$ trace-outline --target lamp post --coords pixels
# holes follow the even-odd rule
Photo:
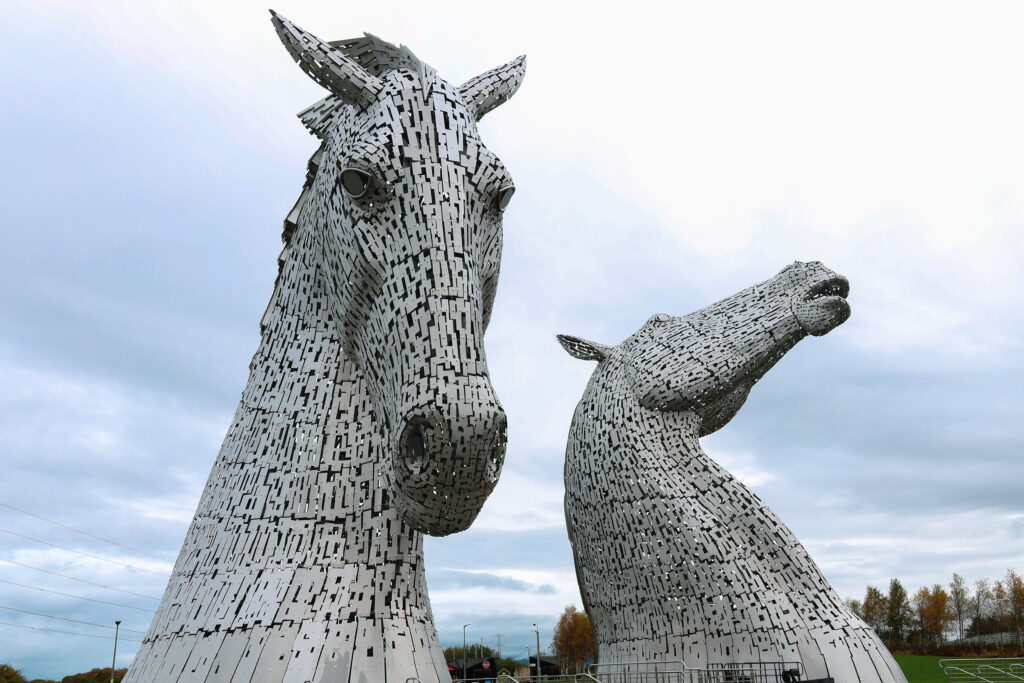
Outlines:
[[[539,638],[539,629],[536,623],[533,623],[534,628],[532,630],[536,633],[537,653],[537,675],[540,676],[542,672],[541,671],[540,649]]]
[[[116,656],[118,639],[119,631],[120,620],[115,620],[115,640],[113,653],[112,666],[111,672],[110,683],[115,683]]]
[[[466,629],[470,624],[464,624],[463,627],[463,667],[461,679],[466,677],[467,658],[466,655],[467,654],[466,645]]]

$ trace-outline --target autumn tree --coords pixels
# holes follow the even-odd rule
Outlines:
[[[964,636],[964,620],[967,615],[969,606],[968,605],[969,594],[967,584],[961,575],[954,573],[952,580],[949,585],[950,590],[949,595],[950,608],[957,625],[957,638],[961,640]]]
[[[67,676],[62,679],[62,683],[108,683],[111,679],[111,667],[93,669],[87,672]],[[113,680],[118,683],[123,679],[127,672],[127,669],[118,669],[114,671]]]
[[[941,585],[937,584],[930,589],[926,587],[920,589],[915,593],[913,602],[918,619],[918,625],[922,636],[934,644],[939,644],[951,618],[949,607],[949,595]]]
[[[1010,624],[1016,629],[1018,636],[1018,646],[1024,650],[1024,636],[1022,632],[1024,628],[1024,579],[1012,569],[1008,569],[1003,581],[1006,594],[1007,613],[1010,618]]]
[[[577,672],[581,671],[586,661],[594,659],[594,640],[592,626],[586,613],[578,611],[575,606],[570,605],[565,608],[556,625],[551,645],[553,651],[565,662],[565,672]]]
[[[6,664],[0,664],[0,683],[26,683],[26,679],[22,675],[21,671],[17,669],[13,666],[5,663]]]
[[[887,598],[879,589],[873,586],[868,586],[866,590],[865,597],[861,605],[861,615],[865,622],[870,626],[880,635],[884,632],[887,606]]]
[[[912,617],[912,612],[907,592],[900,581],[894,578],[890,583],[886,608],[886,631],[891,647],[900,647],[906,640]]]

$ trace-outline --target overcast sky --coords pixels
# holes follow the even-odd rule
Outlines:
[[[564,605],[580,604],[562,512],[562,466],[567,428],[593,366],[568,357],[553,340],[558,331],[617,344],[654,313],[684,314],[773,275],[792,260],[820,260],[851,280],[852,319],[825,338],[805,340],[768,374],[730,425],[703,442],[706,450],[760,495],[790,525],[843,597],[898,576],[911,589],[962,574],[970,580],[1024,568],[1024,471],[1021,261],[1024,256],[1024,122],[1022,10],[1011,3],[776,3],[624,4],[616,12],[596,12],[594,3],[339,3],[282,1],[274,9],[329,41],[369,32],[408,46],[454,84],[525,52],[529,69],[520,93],[481,123],[481,135],[516,179],[517,193],[506,213],[502,275],[486,347],[494,384],[510,418],[509,449],[500,483],[470,531],[426,542],[427,579],[442,644],[461,644],[461,624],[471,622],[467,638],[523,655],[537,620],[545,648]],[[282,220],[298,194],[315,143],[293,115],[324,93],[293,64],[272,29],[265,6],[239,2],[34,2],[6,5],[0,32],[2,179],[0,198],[0,502],[165,558],[142,556],[0,506],[0,558],[158,598],[242,389],[274,278]],[[0,562],[0,579],[139,608],[113,607],[0,583],[0,606],[145,631],[155,601]],[[112,641],[0,626],[0,656],[35,676],[54,677],[109,664]],[[0,622],[109,635],[99,628],[0,609]],[[76,555],[9,532],[130,564],[149,573]],[[128,666],[138,644],[122,641],[117,664]]]

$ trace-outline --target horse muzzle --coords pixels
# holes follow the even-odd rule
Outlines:
[[[446,399],[408,410],[394,440],[392,465],[389,469],[393,504],[410,526],[428,535],[441,536],[462,531],[470,526],[498,481],[506,450],[507,428],[506,416],[487,381],[482,378],[449,389],[445,394]]]

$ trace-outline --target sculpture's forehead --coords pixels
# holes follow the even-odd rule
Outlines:
[[[457,131],[463,134],[478,138],[475,121],[457,88],[433,74],[426,75],[413,70],[397,69],[388,73],[384,80],[384,88],[378,97],[379,109],[378,118],[388,122],[396,129],[421,128],[426,127],[441,131]]]

